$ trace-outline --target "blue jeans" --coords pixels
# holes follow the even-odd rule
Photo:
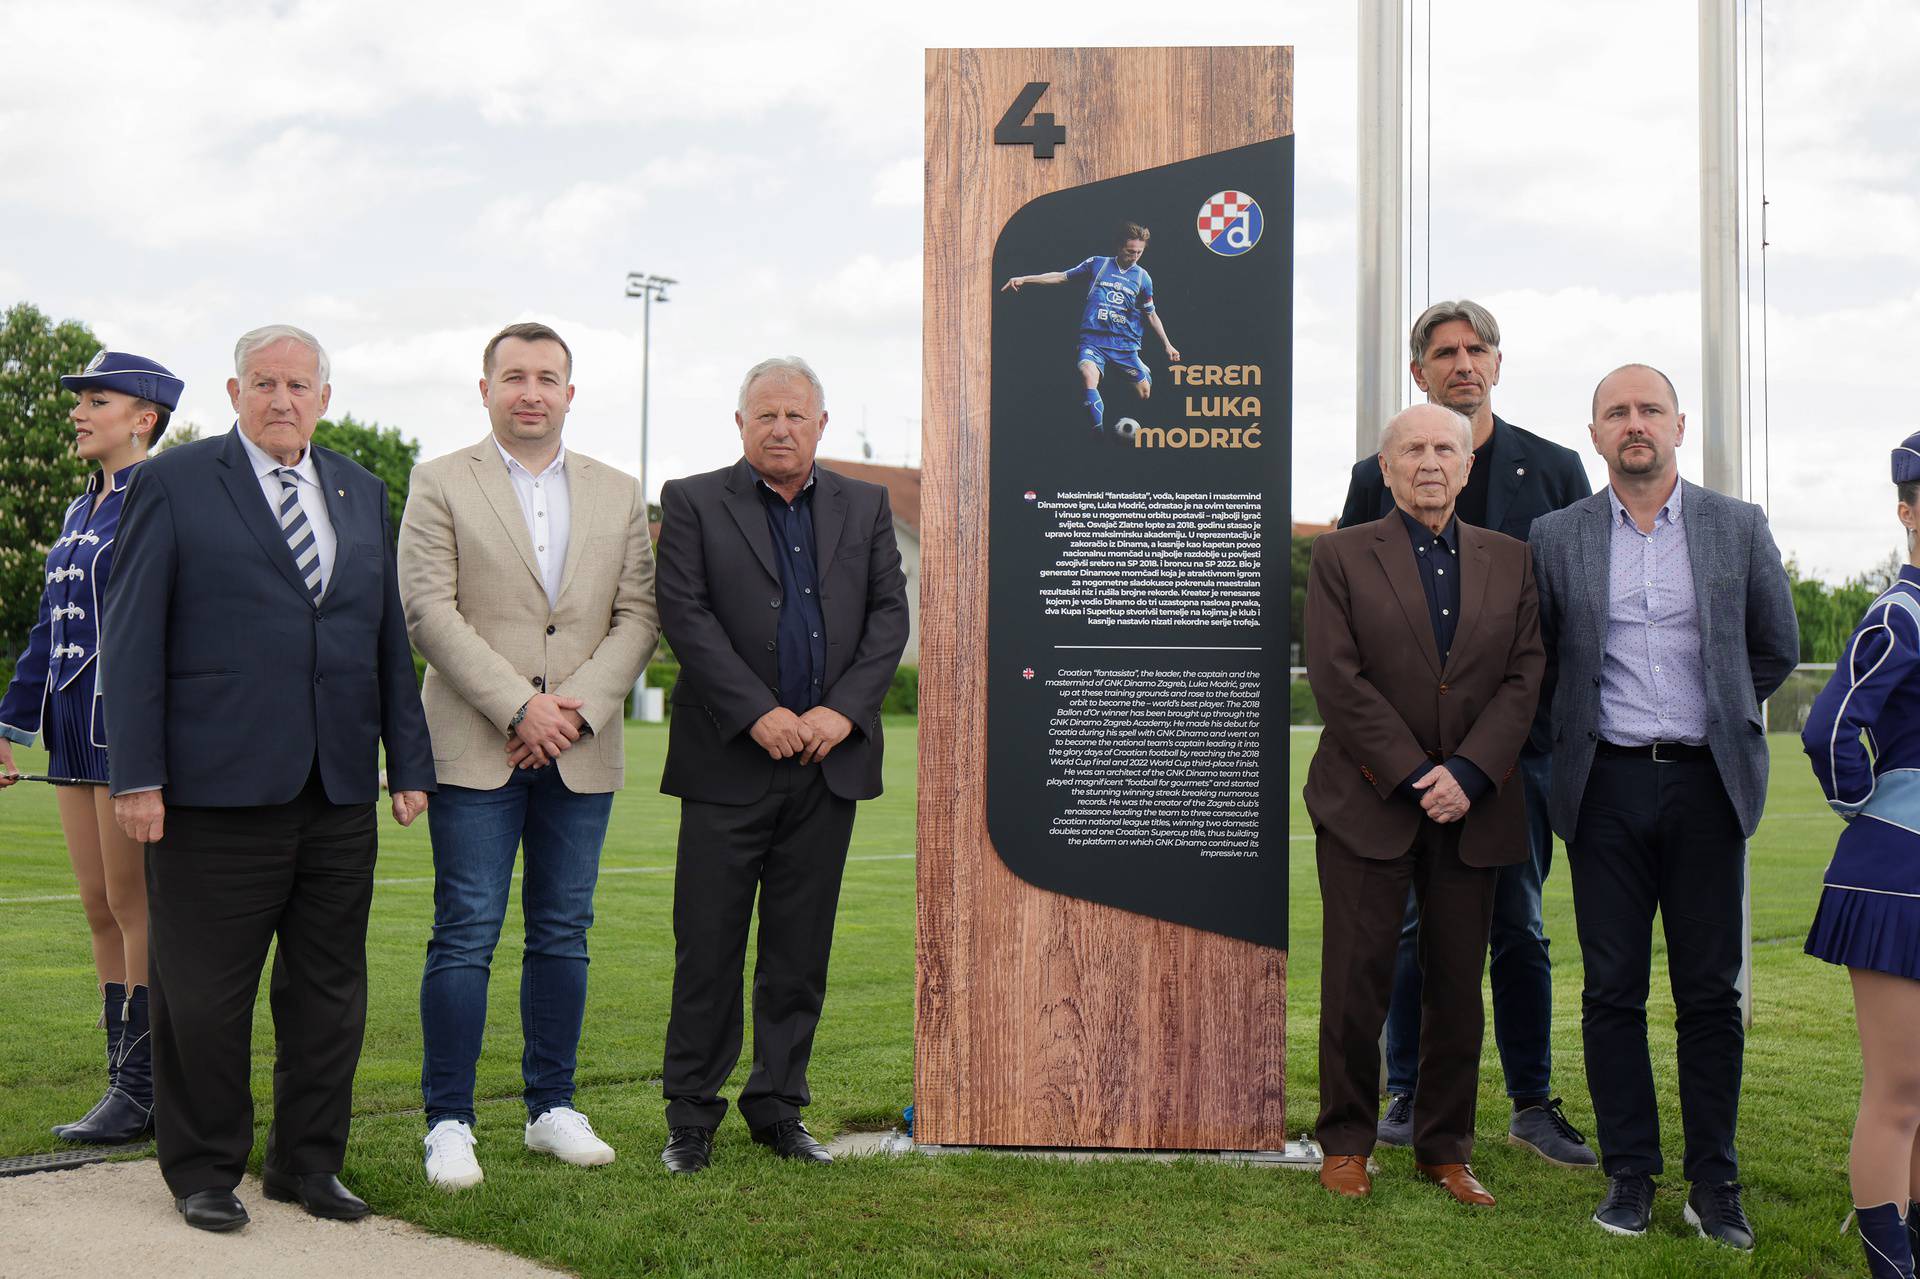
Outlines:
[[[445,1118],[474,1123],[474,1081],[486,1020],[490,963],[504,921],[517,850],[525,843],[522,891],[525,935],[520,991],[525,1101],[530,1119],[572,1102],[577,1051],[584,1013],[588,960],[586,933],[593,920],[592,901],[613,794],[576,794],[566,788],[555,765],[533,770],[516,770],[508,782],[494,791],[441,785],[427,813],[435,868],[435,921],[421,987],[423,1046],[422,1088],[429,1127]]]
[[[1542,887],[1551,867],[1553,839],[1549,813],[1550,754],[1523,749],[1519,762],[1524,785],[1530,857],[1499,869],[1491,927],[1489,968],[1495,1035],[1509,1097],[1544,1097],[1550,1092],[1552,985],[1548,942],[1542,923]],[[1419,920],[1417,905],[1410,892],[1403,925],[1386,1028],[1387,1092],[1411,1096],[1418,1079],[1421,974],[1416,948]]]

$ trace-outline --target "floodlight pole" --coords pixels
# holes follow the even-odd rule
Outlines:
[[[1745,0],[1699,0],[1699,112],[1702,378],[1701,415],[1704,421],[1703,477],[1707,487],[1745,501],[1750,496],[1745,453],[1744,352],[1745,317],[1741,289],[1743,178],[1738,143],[1743,106],[1739,73],[1740,9]],[[1752,922],[1750,857],[1744,874],[1742,952],[1738,986],[1743,1024],[1752,1025]]]
[[[648,488],[651,310],[654,301],[667,302],[666,287],[677,284],[675,279],[642,272],[628,272],[624,295],[643,299],[642,370],[641,414],[638,476],[643,507],[650,502]],[[645,699],[646,673],[644,668],[637,677],[632,693],[635,717],[644,717],[642,707]]]
[[[625,296],[643,298],[642,388],[639,466],[639,477],[643,502],[649,501],[648,484],[648,454],[649,432],[651,308],[656,299],[662,303],[668,302],[666,287],[679,283],[674,279],[642,272],[629,272],[626,278]]]

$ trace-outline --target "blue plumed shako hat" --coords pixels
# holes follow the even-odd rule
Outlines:
[[[159,363],[142,356],[110,350],[101,350],[91,359],[82,373],[62,376],[60,380],[65,389],[74,390],[90,387],[101,387],[122,392],[161,405],[170,413],[177,408],[185,383]]]

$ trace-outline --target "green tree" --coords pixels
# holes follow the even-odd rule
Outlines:
[[[1292,647],[1291,664],[1303,665],[1306,660],[1304,609],[1313,538],[1294,535],[1291,542],[1290,581],[1291,590],[1290,607],[1290,638]]]
[[[343,454],[365,468],[387,484],[393,530],[397,536],[408,493],[411,470],[419,460],[420,442],[404,437],[397,428],[359,422],[350,415],[344,415],[338,422],[322,419],[316,427],[312,443]]]
[[[182,421],[172,421],[169,425],[158,446],[157,451],[163,452],[173,447],[193,442],[203,438],[201,429],[197,423]]]
[[[0,314],[0,456],[0,683],[8,678],[33,626],[44,586],[44,560],[48,546],[58,535],[65,509],[82,486],[90,467],[74,453],[70,411],[77,400],[58,383],[59,376],[80,371],[101,347],[97,337],[80,321],[54,322],[30,303],[22,302]]]

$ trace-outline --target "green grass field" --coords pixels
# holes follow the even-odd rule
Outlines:
[[[1769,816],[1753,845],[1756,1023],[1749,1041],[1739,1147],[1760,1248],[1751,1260],[1715,1249],[1684,1227],[1670,1003],[1660,960],[1650,1015],[1669,1167],[1646,1240],[1616,1240],[1586,1221],[1604,1185],[1599,1175],[1555,1169],[1504,1144],[1506,1106],[1488,1024],[1476,1169],[1501,1202],[1492,1212],[1469,1213],[1413,1178],[1410,1151],[1384,1150],[1372,1202],[1336,1202],[1306,1173],[1195,1161],[1070,1163],[984,1155],[847,1160],[829,1169],[788,1166],[752,1144],[734,1117],[722,1128],[713,1170],[697,1178],[668,1178],[656,1160],[665,1136],[658,1080],[671,975],[670,911],[676,806],[656,793],[665,731],[629,728],[629,788],[617,799],[599,893],[578,1104],[621,1153],[612,1167],[579,1171],[524,1152],[520,1139],[517,922],[508,919],[479,1079],[484,1187],[456,1197],[429,1190],[420,1172],[418,981],[431,915],[431,869],[424,826],[403,832],[386,817],[370,941],[371,1002],[346,1179],[380,1211],[592,1275],[995,1275],[1209,1276],[1234,1274],[1777,1275],[1858,1274],[1859,1243],[1836,1233],[1847,1207],[1845,1161],[1859,1078],[1846,976],[1799,951],[1838,822],[1822,806],[1794,739],[1779,736]],[[0,1155],[53,1150],[48,1125],[78,1116],[100,1091],[92,971],[49,790],[25,784],[0,796]],[[829,998],[812,1065],[815,1133],[886,1126],[912,1097],[914,725],[892,725],[887,796],[861,809],[843,895]],[[1320,903],[1297,792],[1292,825],[1291,975],[1288,1058],[1290,1128],[1310,1129],[1315,1106]],[[1564,864],[1548,882],[1548,930],[1554,940],[1556,1085],[1576,1123],[1591,1133],[1579,1032],[1580,965]],[[263,999],[256,1027],[256,1124],[267,1119],[271,1036]],[[1291,775],[1297,788],[1314,738],[1295,734]]]

